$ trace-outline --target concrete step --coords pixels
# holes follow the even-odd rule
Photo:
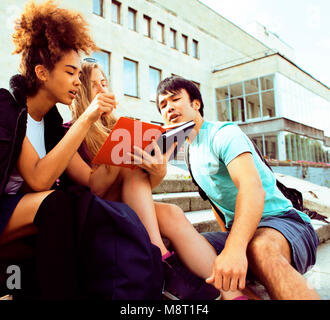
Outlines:
[[[207,232],[220,231],[220,229],[212,210],[208,209],[209,210],[201,210],[195,211],[185,212],[187,218],[194,226],[199,232]],[[327,241],[330,240],[330,224],[318,220],[312,219],[312,224],[320,240],[320,244]],[[330,221],[330,219],[327,220]]]
[[[153,191],[154,194],[166,193],[185,192],[189,192],[198,191],[198,188],[193,183],[190,176],[185,177],[187,178],[181,177],[183,178],[173,179],[164,179],[160,185],[156,187]]]
[[[204,200],[200,197],[198,192],[173,192],[169,193],[153,194],[153,197],[154,201],[176,204],[177,205],[185,212],[191,211],[195,211],[207,209],[211,209],[211,206],[209,202]]]

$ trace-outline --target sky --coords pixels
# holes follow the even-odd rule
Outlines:
[[[276,34],[286,43],[293,48],[295,57],[293,62],[302,69],[330,88],[330,0],[198,0],[218,13],[244,30],[247,30],[248,26],[251,22],[256,21],[263,25],[270,31]]]

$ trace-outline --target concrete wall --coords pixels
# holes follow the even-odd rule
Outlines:
[[[173,73],[187,78],[199,83],[205,106],[205,118],[211,120],[217,120],[217,115],[215,97],[215,88],[240,81],[275,73],[282,75],[329,102],[330,98],[329,90],[314,79],[310,77],[285,59],[278,55],[272,55],[272,51],[265,45],[197,0],[121,0],[121,23],[117,24],[111,21],[111,0],[104,0],[104,17],[93,14],[93,0],[60,0],[59,4],[64,7],[80,11],[89,23],[92,36],[100,48],[110,53],[110,79],[112,88],[119,102],[118,115],[130,115],[146,120],[162,121],[154,102],[150,101],[149,76],[149,66],[160,69],[162,80]],[[0,36],[1,49],[0,54],[0,65],[2,71],[0,75],[0,87],[7,87],[10,76],[18,71],[19,57],[10,55],[13,50],[11,39],[13,29],[13,21],[22,11],[26,0],[1,0],[0,18],[4,26]],[[138,97],[130,97],[123,94],[123,58],[131,59],[138,62]],[[137,31],[129,30],[127,23],[127,13],[129,6],[137,11]],[[145,14],[152,18],[151,33],[151,38],[144,36],[142,31],[143,15]],[[156,26],[158,21],[165,25],[165,43],[159,43],[156,39]],[[170,28],[177,30],[177,49],[170,48],[169,39],[169,32]],[[188,54],[184,54],[180,45],[181,34],[188,35]],[[192,40],[197,40],[199,48],[199,58],[192,57]],[[65,106],[58,106],[67,121],[70,116],[68,110]],[[328,116],[329,105],[327,103],[325,107]],[[283,104],[279,103],[279,108],[283,108]],[[216,69],[222,70],[212,73]],[[327,115],[322,118],[329,119]]]
[[[273,171],[276,173],[280,173],[286,175],[291,176],[311,182],[318,185],[323,186],[330,188],[330,168],[322,167],[318,168],[314,167],[302,166],[272,166]]]
[[[117,115],[129,115],[141,118],[145,120],[162,120],[155,107],[155,103],[150,101],[149,82],[149,66],[162,70],[162,79],[174,73],[199,83],[206,107],[205,112],[206,118],[215,120],[216,114],[214,95],[214,90],[211,73],[216,65],[224,65],[230,61],[242,59],[246,60],[256,53],[265,52],[268,48],[260,42],[198,1],[194,0],[169,0],[165,1],[157,0],[121,0],[121,24],[111,22],[111,0],[104,1],[104,17],[93,14],[93,0],[63,0],[58,3],[63,7],[80,10],[91,26],[91,32],[98,46],[111,54],[111,83],[120,105]],[[11,18],[18,16],[24,6],[25,0],[2,0],[1,6],[8,9],[0,12],[0,21],[7,21],[5,32],[1,33],[0,39],[1,43],[0,62],[3,71],[0,75],[0,85],[8,88],[8,81],[11,75],[17,72],[18,56],[9,56],[12,50],[11,37],[13,29],[13,19],[9,20],[8,17],[12,11]],[[123,57],[137,61],[139,78],[138,85],[138,98],[123,95]],[[137,31],[129,30],[127,23],[127,14],[128,6],[137,10]],[[151,33],[151,39],[143,35],[142,26],[144,13],[152,18]],[[160,43],[155,39],[156,25],[158,21],[165,25],[165,44]],[[177,30],[177,37],[178,49],[171,49],[169,43],[169,32],[170,28]],[[180,46],[181,34],[188,35],[188,55],[183,53]],[[199,58],[197,59],[192,56],[192,39],[199,41]],[[61,111],[66,109],[60,106]]]

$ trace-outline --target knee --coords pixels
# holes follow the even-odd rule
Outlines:
[[[264,272],[265,273],[274,271],[274,269],[278,269],[276,270],[287,268],[290,264],[287,258],[283,255],[280,244],[270,238],[266,237],[257,237],[250,242],[247,250],[247,254],[250,268],[254,271]]]
[[[189,223],[182,209],[176,205],[172,204],[158,203],[154,203],[156,204],[155,208],[156,208],[157,219],[160,227],[162,231],[163,232],[167,234],[170,233],[175,232],[179,229],[178,228],[186,226],[187,223]]]
[[[270,239],[267,237],[255,237],[250,243],[247,248],[247,252],[249,259],[257,263],[261,261],[264,262],[268,261],[274,257],[280,254],[280,249],[276,242],[274,242]]]
[[[175,223],[179,224],[184,223],[186,223],[188,220],[185,215],[184,211],[178,206],[173,204],[169,204],[168,206],[168,210],[167,215],[168,213],[168,218]]]

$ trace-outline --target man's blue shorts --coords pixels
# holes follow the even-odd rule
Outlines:
[[[309,268],[315,264],[316,258],[316,252],[319,241],[317,234],[310,223],[304,221],[295,210],[291,210],[280,216],[275,216],[262,218],[257,228],[268,227],[278,230],[287,240],[291,248],[292,264],[301,274],[305,273]],[[215,249],[217,254],[220,254],[224,247],[227,238],[230,232],[208,232],[203,234],[203,235]]]

